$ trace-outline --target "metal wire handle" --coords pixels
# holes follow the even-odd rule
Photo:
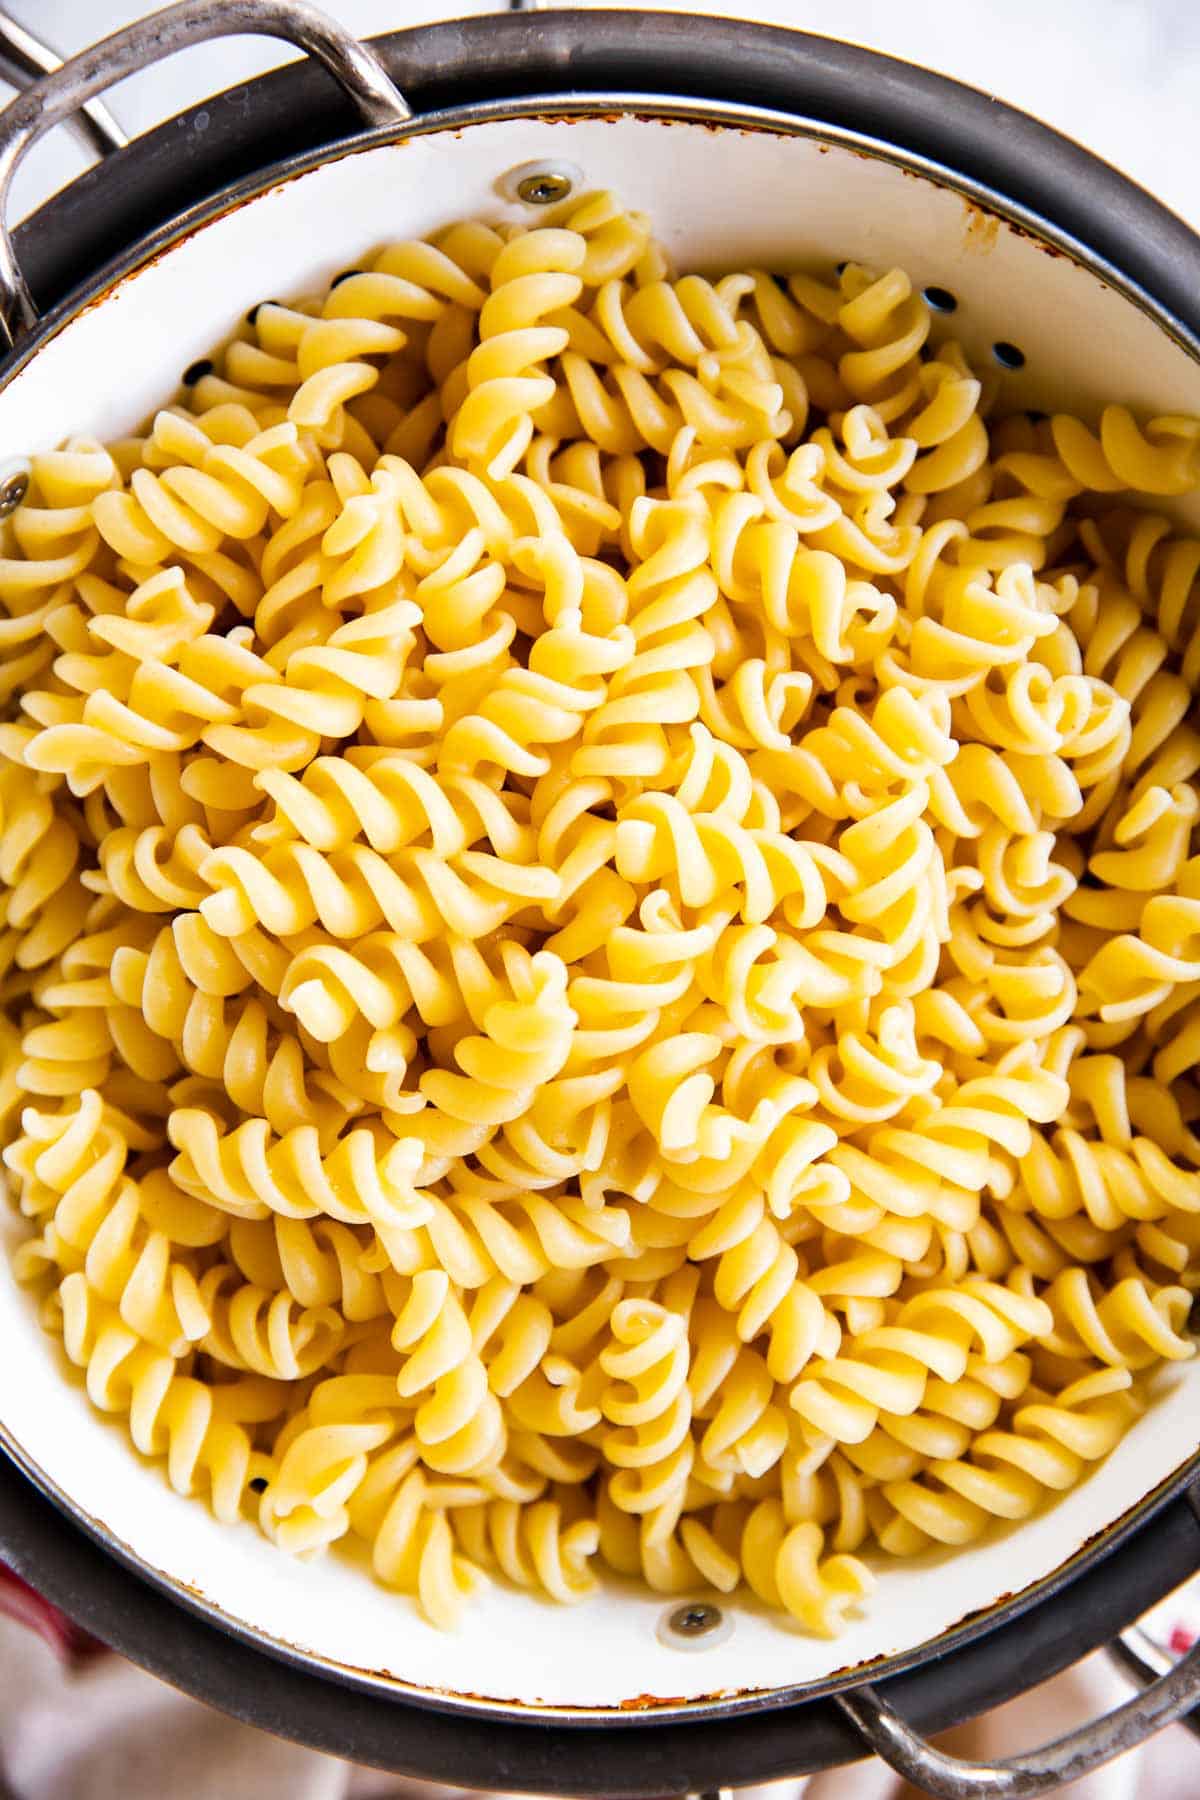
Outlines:
[[[17,21],[0,11],[0,77],[20,92],[31,82],[62,67],[62,59]],[[89,101],[71,122],[84,142],[99,155],[106,155],[126,145],[126,135],[106,107],[98,101]]]
[[[166,58],[179,49],[204,41],[241,34],[277,37],[307,52],[330,72],[354,102],[365,123],[370,127],[401,126],[412,114],[374,52],[305,0],[183,0],[118,32],[33,83],[0,113],[0,334],[13,346],[37,324],[37,310],[17,263],[7,223],[11,185],[18,166],[29,148],[54,126],[72,116],[116,82]]]
[[[1120,1634],[1107,1648],[1109,1658],[1123,1674],[1141,1688],[1145,1688],[1170,1671],[1176,1660],[1162,1649],[1140,1625],[1135,1624]],[[1200,1709],[1177,1721],[1200,1739]]]
[[[1183,1718],[1200,1704],[1200,1641],[1176,1665],[1149,1681],[1144,1691],[1104,1716],[1045,1746],[988,1764],[972,1762],[943,1753],[910,1727],[869,1684],[833,1696],[870,1748],[915,1786],[938,1800],[1033,1800],[1083,1776],[1142,1743],[1169,1724]],[[1186,1498],[1200,1523],[1200,1487],[1193,1486]]]

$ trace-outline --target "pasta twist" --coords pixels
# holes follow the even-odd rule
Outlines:
[[[1087,1464],[1107,1454],[1138,1410],[1128,1394],[1129,1376],[1125,1370],[1092,1373],[1054,1397],[1027,1389],[1022,1405],[1013,1413],[1012,1429],[983,1432],[974,1442],[971,1459],[931,1463],[926,1481],[886,1482],[882,1493],[899,1518],[915,1529],[919,1538],[907,1540],[905,1548],[929,1541],[961,1545],[980,1535],[991,1517],[1018,1519],[1031,1512],[1045,1490],[1060,1491],[1077,1482]]]
[[[969,1229],[978,1219],[979,1194],[994,1178],[991,1162],[996,1148],[1010,1156],[1025,1155],[1034,1139],[1030,1120],[1052,1120],[1066,1101],[1066,1084],[1051,1070],[1000,1066],[995,1073],[963,1084],[943,1103],[927,1111],[912,1128],[887,1124],[871,1135],[865,1150],[844,1141],[831,1151],[828,1159],[847,1176],[854,1188],[903,1218],[928,1214],[955,1230]]]
[[[219,754],[260,769],[273,765],[259,758],[262,738],[282,735],[286,729],[303,734],[309,749],[302,761],[307,764],[321,739],[350,738],[360,727],[370,702],[388,702],[400,687],[419,614],[410,602],[402,599],[384,603],[337,626],[322,642],[292,648],[283,665],[282,676],[249,685],[242,700],[253,722],[214,727],[205,741]],[[360,579],[369,579],[380,571],[372,569]],[[294,767],[290,757],[279,767]]]
[[[523,1588],[536,1587],[560,1602],[576,1603],[595,1591],[597,1584],[589,1565],[599,1545],[599,1527],[593,1519],[579,1518],[568,1524],[560,1502],[548,1499],[522,1506],[518,1501],[498,1499],[485,1505],[455,1509],[454,1533],[474,1566],[498,1568],[508,1580]]]
[[[600,1353],[599,1366],[610,1380],[598,1399],[601,1411],[612,1428],[604,1434],[604,1456],[616,1469],[608,1488],[610,1499],[623,1510],[640,1515],[653,1515],[652,1536],[670,1531],[682,1505],[694,1453],[690,1431],[692,1407],[687,1381],[689,1358],[686,1321],[656,1303],[621,1300],[613,1310],[611,1324],[613,1342]]]
[[[405,1421],[395,1396],[394,1384],[381,1375],[355,1371],[319,1381],[310,1387],[305,1404],[295,1411],[279,1433],[270,1458],[261,1460],[259,1522],[266,1534],[283,1547],[302,1554],[320,1550],[351,1529],[351,1506],[357,1506],[364,1488],[377,1487],[398,1462],[402,1470],[411,1468],[413,1459],[405,1456],[406,1437],[397,1440],[397,1430]]]
[[[4,1152],[6,1164],[17,1178],[19,1203],[32,1217],[41,1218],[54,1208],[39,1237],[23,1245],[17,1273],[31,1281],[51,1272],[58,1278],[81,1272],[90,1291],[136,1339],[177,1358],[204,1339],[211,1326],[211,1307],[187,1253],[181,1255],[167,1232],[148,1218],[140,1185],[125,1173],[128,1145],[94,1089],[84,1092],[75,1111],[58,1116],[26,1110],[22,1136]],[[198,1243],[212,1241],[206,1224],[201,1224]]]
[[[267,766],[296,767],[308,761],[319,745],[319,736],[302,726],[294,726],[243,701],[248,689],[258,696],[281,679],[277,671],[244,640],[249,628],[236,627],[227,635],[206,634],[183,646],[169,663],[147,658],[132,665],[126,681],[115,691],[96,688],[81,701],[67,699],[54,704],[49,722],[34,736],[24,755],[29,767],[65,777],[72,792],[85,796],[113,778],[119,770],[149,763],[156,752],[180,752],[202,743],[222,757],[253,771]]]
[[[305,1309],[339,1307],[347,1323],[358,1324],[384,1315],[387,1304],[379,1277],[366,1266],[369,1244],[350,1227],[333,1220],[306,1221],[286,1218],[277,1214],[267,1221],[235,1220],[229,1225],[228,1252],[234,1264],[258,1289],[278,1294],[285,1289]]]
[[[75,437],[59,450],[31,458],[30,485],[25,502],[12,520],[8,553],[0,559],[0,596],[13,620],[32,620],[61,587],[83,573],[94,558],[100,544],[91,509],[97,495],[120,481],[116,465],[108,450],[91,438]],[[26,663],[19,647],[30,643],[26,628],[14,631],[11,625],[6,628],[5,663],[16,647],[19,665]],[[34,652],[30,674],[44,667],[44,660]]]
[[[404,1356],[396,1384],[401,1397],[418,1399],[413,1424],[427,1466],[444,1474],[475,1475],[495,1467],[505,1452],[505,1427],[499,1404],[489,1387],[486,1369],[473,1350],[468,1319],[443,1270],[426,1270],[413,1275],[408,1296],[397,1312],[391,1343]]]
[[[0,879],[4,884],[5,961],[30,970],[45,966],[81,934],[91,898],[79,879],[80,847],[78,829],[54,806],[49,783],[30,782],[15,765],[0,759]]]
[[[133,566],[154,569],[180,550],[199,559],[217,552],[225,538],[248,540],[262,532],[271,511],[286,519],[297,509],[308,460],[293,425],[281,424],[253,434],[245,443],[215,442],[203,425],[171,411],[157,415],[148,448],[157,466],[134,469],[127,487],[105,489],[92,501],[91,514],[102,540]]]
[[[231,1130],[223,1128],[219,1115],[203,1109],[179,1107],[169,1121],[169,1138],[178,1153],[170,1167],[176,1184],[236,1218],[263,1219],[273,1212],[288,1218],[311,1219],[322,1213],[349,1224],[372,1221],[404,1230],[425,1221],[430,1211],[411,1181],[418,1165],[419,1148],[409,1139],[394,1140],[367,1126],[353,1129],[322,1156],[316,1127],[302,1124],[276,1139],[265,1119],[251,1117]]]
[[[441,1116],[487,1132],[525,1112],[534,1092],[557,1074],[566,1060],[576,1016],[567,1001],[565,965],[549,951],[538,951],[530,958],[511,946],[503,957],[508,993],[498,984],[476,1012],[481,1032],[461,1038],[453,1051],[457,1072],[446,1068],[429,1069],[420,1079],[421,1092]]]
[[[630,1214],[619,1206],[590,1206],[581,1200],[523,1193],[517,1184],[497,1184],[493,1189],[479,1179],[458,1178],[449,1202],[431,1194],[432,1217],[412,1241],[412,1266],[419,1266],[424,1244],[461,1286],[478,1289],[497,1275],[514,1282],[533,1282],[554,1269],[583,1269],[602,1263],[631,1244]],[[399,1258],[401,1251],[389,1233],[390,1254]]]
[[[842,1444],[862,1444],[870,1435],[883,1413],[889,1414],[889,1423],[916,1413],[925,1404],[932,1375],[948,1387],[961,1383],[968,1369],[970,1345],[977,1342],[986,1363],[1003,1363],[1020,1345],[1050,1329],[1051,1316],[1045,1303],[973,1277],[953,1289],[930,1288],[900,1307],[895,1324],[884,1324],[857,1336],[834,1361],[815,1363],[791,1392],[790,1402],[811,1435],[824,1436]]]
[[[210,1357],[227,1366],[277,1380],[296,1381],[322,1367],[338,1350],[345,1328],[343,1318],[330,1307],[299,1308],[288,1291],[273,1293],[250,1283],[239,1283],[236,1270],[217,1265],[204,1276],[200,1289],[211,1321],[201,1346]]]
[[[634,503],[630,521],[631,543],[640,563],[628,582],[630,613],[628,623],[635,645],[633,657],[614,673],[605,702],[585,721],[581,744],[571,757],[571,772],[580,777],[651,780],[661,774],[670,758],[664,726],[691,722],[698,713],[698,699],[689,671],[706,665],[712,658],[712,640],[698,621],[715,598],[715,582],[707,567],[707,536],[704,511],[697,498],[678,502],[656,502],[645,497]]]
[[[179,918],[173,928],[163,928],[148,952],[121,945],[112,962],[113,995],[139,1014],[151,1031],[174,1046],[180,1064],[197,1076],[216,1083],[233,1104],[249,1115],[262,1117],[279,1137],[310,1123],[326,1146],[361,1109],[363,1101],[327,1070],[313,1068],[298,1038],[277,1030],[271,1014],[261,1001],[246,996],[250,975],[195,914]],[[218,991],[207,991],[192,979],[179,951],[185,923],[192,926],[186,948],[191,968]]]
[[[1050,421],[1054,448],[1064,468],[1082,488],[1102,493],[1133,488],[1144,493],[1167,495],[1185,493],[1195,484],[1195,435],[1190,421],[1166,417],[1150,420],[1143,430],[1126,407],[1109,405],[1101,413],[1098,435],[1091,433],[1083,423],[1066,415],[1057,415]]]
[[[372,1541],[372,1566],[377,1577],[387,1585],[419,1596],[424,1613],[437,1624],[450,1629],[458,1623],[465,1603],[486,1579],[474,1563],[456,1551],[447,1511],[429,1503],[431,1485],[419,1469],[414,1469],[396,1490],[378,1522],[357,1512],[359,1533]]]
[[[304,844],[285,842],[260,853],[240,845],[219,846],[200,866],[211,891],[199,905],[206,922],[221,936],[238,937],[261,923],[278,937],[297,937],[317,924],[333,938],[357,938],[384,925],[404,937],[426,940],[447,931],[457,937],[476,938],[489,934],[520,909],[521,895],[509,897],[419,846],[389,859],[361,844],[326,856]]]
[[[760,1501],[745,1523],[740,1553],[747,1580],[755,1593],[769,1605],[785,1609],[809,1630],[823,1636],[834,1636],[844,1623],[846,1614],[873,1586],[873,1576],[857,1558],[844,1554],[822,1557],[823,1534],[818,1526],[808,1521],[789,1527],[779,1500]]]
[[[1097,1297],[1086,1269],[1069,1267],[1057,1276],[1046,1292],[1056,1322],[1055,1347],[1061,1346],[1068,1356],[1089,1353],[1102,1363],[1116,1370],[1139,1369],[1158,1359],[1183,1360],[1195,1354],[1195,1345],[1180,1332],[1189,1315],[1191,1297],[1185,1288],[1172,1285],[1153,1289],[1144,1280],[1132,1276],[1118,1282],[1111,1290]]]
[[[142,1340],[96,1295],[81,1272],[66,1276],[61,1291],[64,1347],[70,1360],[84,1371],[89,1398],[101,1411],[127,1415],[133,1445],[146,1456],[165,1457],[167,1476],[176,1492],[187,1495],[206,1488],[215,1517],[231,1522],[239,1518],[250,1482],[259,1479],[259,1465],[250,1428],[277,1417],[283,1400],[275,1384],[252,1378],[216,1386],[182,1373],[175,1358]]]
[[[524,233],[503,246],[489,270],[491,291],[479,314],[479,343],[466,367],[467,390],[450,430],[451,449],[469,467],[476,466],[495,479],[511,473],[528,447],[535,429],[534,415],[555,396],[555,383],[539,366],[567,348],[568,334],[561,326],[541,323],[545,317],[572,305],[583,289],[579,270],[586,259],[585,243],[575,231],[551,228]]]

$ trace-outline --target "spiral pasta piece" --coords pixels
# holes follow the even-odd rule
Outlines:
[[[576,1603],[595,1591],[597,1582],[588,1565],[599,1546],[599,1527],[593,1519],[580,1518],[569,1524],[564,1520],[560,1503],[543,1499],[524,1506],[515,1500],[498,1499],[483,1506],[455,1509],[455,1533],[465,1553],[477,1567],[497,1567],[508,1580],[523,1588],[536,1587],[560,1602]]]
[[[635,1514],[655,1514],[654,1533],[669,1530],[681,1507],[694,1452],[690,1430],[692,1408],[687,1379],[689,1357],[685,1321],[656,1304],[622,1300],[613,1311],[611,1326],[614,1342],[599,1355],[600,1368],[610,1379],[599,1398],[600,1409],[612,1429],[606,1432],[603,1446],[606,1460],[617,1468],[609,1484],[609,1496],[618,1507]]]
[[[101,1411],[127,1415],[133,1445],[145,1455],[165,1458],[168,1478],[176,1492],[187,1495],[206,1487],[215,1517],[231,1523],[239,1518],[251,1483],[259,1478],[252,1428],[276,1418],[284,1402],[274,1384],[252,1378],[216,1386],[179,1372],[176,1360],[138,1337],[96,1295],[80,1272],[65,1277],[61,1294],[64,1345],[70,1360],[84,1371],[89,1398]]]

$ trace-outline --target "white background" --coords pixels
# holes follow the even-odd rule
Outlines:
[[[1106,157],[1200,227],[1200,0],[729,0],[723,7],[682,0],[679,9],[732,13],[853,40],[950,74],[1027,109]],[[111,108],[128,132],[137,133],[188,104],[284,59],[273,43],[243,39],[198,47],[114,90]],[[0,0],[9,13],[64,55],[155,9],[138,0]],[[437,18],[493,11],[483,0],[319,0],[361,36]],[[83,157],[71,139],[61,130],[33,151],[16,197],[19,214],[83,167]]]

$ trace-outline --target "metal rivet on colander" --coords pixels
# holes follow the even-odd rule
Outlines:
[[[518,185],[517,191],[521,200],[528,204],[542,206],[565,199],[571,193],[572,183],[566,176],[554,173],[545,173],[524,178]]]
[[[0,480],[0,519],[9,516],[21,503],[25,498],[29,488],[29,474],[24,471],[16,471]]]
[[[572,164],[561,162],[541,162],[522,165],[508,173],[500,185],[510,197],[530,206],[545,207],[565,200],[575,189],[582,179],[581,172]]]
[[[691,1601],[671,1607],[658,1620],[657,1634],[661,1642],[671,1648],[689,1650],[711,1648],[727,1639],[733,1631],[733,1618],[719,1606],[709,1601]]]

